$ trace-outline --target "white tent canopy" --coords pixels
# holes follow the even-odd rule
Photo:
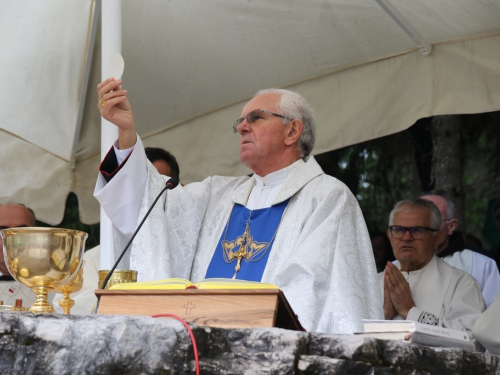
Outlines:
[[[403,19],[403,28],[382,8],[387,0],[198,0],[144,1],[122,0],[122,52],[125,62],[123,85],[133,106],[139,133],[147,146],[165,147],[179,160],[182,182],[187,183],[215,174],[236,175],[250,173],[239,161],[238,142],[231,128],[243,105],[257,90],[272,87],[285,87],[297,90],[312,104],[317,114],[317,143],[312,153],[320,153],[403,130],[420,118],[434,115],[487,112],[500,109],[500,2],[496,0],[390,0]],[[18,201],[32,207],[40,219],[55,224],[61,222],[67,193],[74,191],[79,197],[81,220],[87,223],[99,222],[99,207],[92,195],[100,159],[100,120],[95,87],[100,80],[100,35],[97,36],[90,68],[89,89],[84,97],[86,58],[91,39],[93,1],[34,0],[0,1],[0,134],[1,156],[0,201]],[[425,55],[403,29],[409,24],[433,47],[430,55]]]

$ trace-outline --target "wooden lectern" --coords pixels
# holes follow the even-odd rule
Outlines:
[[[200,325],[227,328],[243,328],[276,327],[294,330],[304,330],[280,289],[197,289],[153,290],[105,290],[99,289],[94,292],[99,300],[98,314],[127,315],[152,315],[164,313],[176,314],[185,320]]]

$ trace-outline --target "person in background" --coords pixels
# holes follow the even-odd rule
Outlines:
[[[0,235],[0,299],[4,305],[16,306],[16,305],[28,308],[35,302],[35,294],[31,289],[21,284],[11,276],[6,265],[3,252],[3,243]],[[35,213],[29,208],[22,204],[16,203],[5,203],[0,206],[0,230],[19,227],[32,227],[36,225]],[[53,298],[54,293],[50,293],[49,297],[49,301]]]
[[[491,305],[499,290],[500,278],[500,274],[497,266],[494,260],[482,254],[465,248],[465,242],[461,233],[456,230],[458,222],[455,216],[454,204],[440,195],[425,195],[420,198],[433,202],[439,209],[441,216],[441,224],[437,233],[438,243],[436,251],[436,255],[452,266],[462,270],[470,274],[479,282],[484,299],[487,307]]]
[[[477,237],[471,233],[465,233],[464,237],[466,248],[471,249],[471,250],[480,252],[482,254],[485,252],[484,247],[482,241]]]
[[[152,147],[145,147],[145,154],[148,159],[158,171],[162,175],[176,178],[180,181],[180,170],[176,158],[168,151],[162,148]]]
[[[434,254],[439,242],[438,234],[441,223],[441,216],[439,210],[432,202],[419,198],[402,200],[396,204],[390,214],[387,234],[397,260],[394,264],[388,261],[385,272],[379,274],[379,286],[384,299],[384,314],[386,320],[407,320],[459,330],[471,332],[478,317],[486,308],[480,287],[476,280],[466,272],[452,267]]]

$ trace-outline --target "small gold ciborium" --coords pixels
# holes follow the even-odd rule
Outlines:
[[[75,305],[75,301],[69,297],[71,293],[77,292],[82,289],[83,283],[83,272],[85,261],[83,260],[80,267],[78,271],[71,281],[65,284],[54,289],[56,292],[64,295],[63,299],[59,300],[59,306],[63,309],[63,313],[69,315],[71,308]]]
[[[32,289],[36,295],[36,301],[27,311],[34,313],[51,313],[55,311],[46,298],[53,289],[66,284],[76,275],[80,268],[84,251],[84,247],[88,234],[81,231],[57,228],[24,227],[7,229],[0,231],[3,241],[3,249],[5,261],[8,269],[12,276],[21,283]]]
[[[115,269],[106,284],[105,289],[109,289],[113,285],[121,283],[128,283],[137,282],[137,271],[133,270],[129,270]],[[99,270],[98,273],[99,278],[98,285],[98,289],[101,289],[103,283],[110,271],[111,270]]]

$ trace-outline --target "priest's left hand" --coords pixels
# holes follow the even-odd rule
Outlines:
[[[409,284],[396,266],[390,262],[388,262],[385,272],[384,283],[389,291],[392,302],[399,315],[406,319],[409,311],[411,308],[416,306],[413,300]]]

